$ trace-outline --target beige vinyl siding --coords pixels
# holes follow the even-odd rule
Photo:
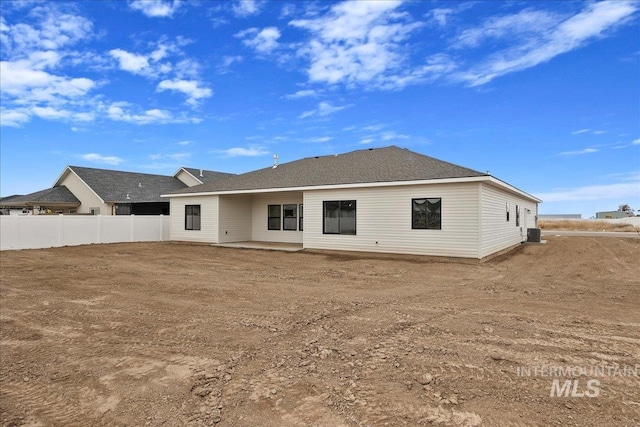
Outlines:
[[[478,254],[478,183],[462,183],[460,184],[440,184],[353,189],[306,191],[304,199],[304,248],[317,249],[381,252],[476,258]],[[340,200],[356,200],[356,235],[333,235],[323,234],[323,201],[337,201]],[[417,230],[412,229],[412,198],[442,198],[442,230],[421,229]]]
[[[193,197],[172,197],[170,203],[170,215],[171,219],[170,232],[170,236],[171,240],[213,243],[218,243],[218,196],[195,196]],[[201,230],[185,230],[185,205],[201,205]]]
[[[112,208],[110,204],[103,203],[101,199],[73,172],[69,171],[59,185],[64,185],[80,200],[81,204],[77,209],[77,214],[88,214],[91,212],[91,208],[100,208],[100,215],[112,215]]]
[[[176,178],[183,182],[183,183],[189,187],[193,187],[193,186],[202,184],[203,183],[199,181],[190,174],[187,172],[183,170],[181,170],[176,176]]]
[[[286,230],[282,230],[282,216],[280,222],[280,230],[268,230],[268,205],[274,204],[275,205],[294,204],[298,205],[297,214],[299,219],[299,205],[303,203],[303,196],[301,192],[283,192],[279,193],[275,193],[257,194],[253,196],[252,211],[252,236],[251,240],[256,241],[293,243],[303,243],[303,233],[300,231]],[[306,205],[305,207],[305,216],[306,214]]]
[[[223,195],[219,197],[219,225],[218,229],[219,243],[250,241],[252,238],[252,200],[251,196],[235,195]]]
[[[479,257],[482,258],[525,241],[527,237],[527,228],[535,228],[535,216],[537,212],[537,204],[533,202],[483,182],[480,186],[481,204],[481,245]],[[516,205],[520,207],[520,226],[516,226]],[[509,203],[509,221],[506,220],[506,207]]]

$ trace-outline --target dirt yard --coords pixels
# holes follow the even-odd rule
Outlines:
[[[3,426],[182,426],[417,426],[640,426],[640,379],[627,367],[640,367],[640,239],[595,237],[550,237],[546,245],[526,246],[508,256],[483,263],[406,257],[270,252],[170,243],[104,245],[1,252],[1,325],[0,420]],[[560,386],[571,381],[560,397],[550,397],[555,379]],[[588,370],[595,367],[620,368],[603,376]],[[574,369],[552,376],[553,367]]]

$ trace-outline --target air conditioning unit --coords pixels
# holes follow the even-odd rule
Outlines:
[[[528,228],[527,231],[527,242],[536,243],[540,243],[541,241],[541,229],[539,228]]]

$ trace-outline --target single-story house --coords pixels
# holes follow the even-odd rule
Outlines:
[[[311,249],[362,251],[476,258],[480,259],[526,241],[527,229],[536,227],[539,199],[490,175],[394,146],[384,148],[360,150],[342,154],[307,158],[163,194],[170,199],[172,240],[210,243],[215,244],[250,241],[295,243]]]
[[[20,214],[32,213],[34,210],[57,214],[74,213],[81,204],[79,200],[75,196],[65,185],[59,186],[43,190],[26,195],[16,195],[0,199],[0,208],[3,214],[19,213]]]
[[[163,193],[177,191],[192,186],[212,182],[235,175],[220,172],[182,167],[172,176],[130,172],[74,166],[67,166],[51,188],[26,195],[6,197],[0,200],[0,207],[8,213],[17,209],[24,213],[41,214],[50,213],[108,215],[169,215],[169,200],[160,197]]]

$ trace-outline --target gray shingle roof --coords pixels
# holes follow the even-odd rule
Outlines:
[[[486,176],[486,174],[394,146],[382,148],[360,150],[337,155],[320,156],[307,158],[279,165],[277,168],[269,167],[213,182],[195,186],[176,192],[163,194],[175,194],[278,188],[304,187],[311,186],[388,182]]]
[[[60,186],[58,187],[50,188],[29,194],[20,196],[13,196],[4,198],[0,201],[0,205],[8,206],[41,205],[52,204],[50,205],[65,204],[80,205],[80,201],[75,196],[66,186]]]
[[[222,179],[234,176],[236,175],[234,174],[214,171],[183,167],[182,169],[186,170],[188,172],[199,180],[204,183],[208,183],[216,181]]]
[[[69,166],[103,201],[113,203],[167,202],[167,199],[160,198],[161,194],[178,191],[183,189],[187,186],[176,178],[169,176],[99,169],[74,166]]]

